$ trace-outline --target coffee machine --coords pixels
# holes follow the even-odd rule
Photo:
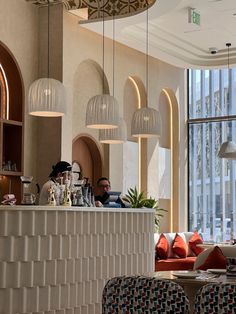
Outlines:
[[[22,182],[23,188],[23,196],[21,204],[24,205],[34,205],[35,203],[36,198],[34,194],[30,192],[30,186],[32,182],[33,178],[32,176],[22,176],[20,177]]]

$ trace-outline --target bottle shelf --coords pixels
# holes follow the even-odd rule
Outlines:
[[[2,170],[1,172],[0,170],[0,175],[5,176],[21,176],[24,174],[22,172],[14,171],[6,171]]]
[[[2,125],[7,125],[22,126],[23,124],[23,123],[19,121],[5,119],[1,119],[1,122],[4,124]]]

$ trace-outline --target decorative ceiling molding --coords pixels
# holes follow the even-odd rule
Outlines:
[[[146,9],[147,7],[151,7],[157,0],[49,0],[50,4],[63,3],[66,9],[70,11],[71,10],[78,10],[88,8],[88,20],[85,22],[91,22],[98,21],[102,19],[104,13],[104,18],[107,19],[112,18],[114,14],[116,18],[120,18],[129,16],[134,15],[140,13]],[[48,4],[48,0],[24,0],[36,5],[40,5],[40,6]],[[115,9],[115,14],[113,13]]]

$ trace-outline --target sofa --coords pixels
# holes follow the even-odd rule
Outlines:
[[[155,250],[155,271],[178,270],[189,270],[193,269],[196,258],[204,249],[196,245],[203,243],[202,239],[196,231],[194,232],[170,233],[154,234]]]

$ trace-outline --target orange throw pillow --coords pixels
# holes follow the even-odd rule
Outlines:
[[[158,257],[162,259],[167,259],[168,256],[169,244],[164,234],[161,234],[158,241],[156,245],[156,252]]]
[[[221,250],[218,246],[215,246],[213,250],[210,253],[203,264],[198,267],[197,269],[202,270],[213,269],[211,268],[220,269],[226,269],[226,266],[227,262],[226,258],[223,254]]]
[[[186,258],[187,256],[188,250],[188,246],[184,239],[178,234],[177,233],[173,242],[172,248],[173,252],[181,258]]]
[[[195,231],[193,236],[190,238],[189,242],[189,246],[190,248],[197,257],[204,249],[205,248],[198,247],[197,244],[202,244],[203,242],[203,241],[199,234]]]

